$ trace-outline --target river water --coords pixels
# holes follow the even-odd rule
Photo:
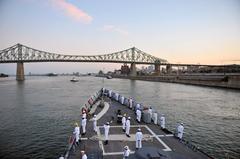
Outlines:
[[[69,82],[70,77],[29,77],[23,82],[18,82],[12,77],[0,79],[0,159],[33,158],[56,158],[65,151],[68,139],[72,132],[74,126],[74,122],[78,121],[80,106],[84,104],[92,93],[98,90],[104,85],[104,87],[117,91],[127,97],[131,96],[138,101],[151,106],[166,115],[166,119],[167,129],[174,130],[178,122],[184,122],[185,131],[184,138],[197,146],[215,158],[223,158],[240,159],[240,91],[226,89],[222,89],[158,82],[134,81],[123,79],[109,79],[109,80],[96,77],[80,77],[80,82],[74,83]]]

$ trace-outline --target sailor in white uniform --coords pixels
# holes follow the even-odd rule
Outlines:
[[[112,95],[112,90],[109,90],[109,96],[111,99]]]
[[[131,117],[127,117],[129,118],[126,120],[126,136],[129,137],[131,136],[129,134],[130,130],[130,125],[131,127],[130,121]]]
[[[132,108],[133,104],[133,101],[131,97],[129,100],[129,108],[133,109]]]
[[[184,130],[183,123],[181,123],[177,128],[178,138],[181,140],[183,136]]]
[[[77,146],[79,143],[79,139],[80,129],[77,122],[76,121],[75,126],[73,133],[75,136]]]
[[[124,102],[124,98],[125,97],[121,96],[121,103],[123,106]]]
[[[137,132],[135,137],[136,141],[136,149],[142,148],[142,141],[143,135],[140,128],[139,128]]]
[[[137,109],[136,112],[137,120],[140,124],[141,120],[141,115],[142,113],[140,109]]]
[[[86,155],[85,151],[81,151],[82,157],[82,159],[87,159],[87,155]]]
[[[94,115],[93,120],[93,129],[96,133],[97,131],[97,118],[96,117],[98,116]]]
[[[128,158],[130,154],[130,150],[128,146],[125,146],[124,149],[123,155],[123,159],[127,159]]]
[[[165,129],[165,117],[163,113],[162,116],[160,118],[160,125],[162,129]]]
[[[86,129],[87,119],[86,118],[82,118],[81,124],[82,128],[82,135],[85,135],[86,133]]]
[[[82,118],[85,118],[85,120],[87,115],[85,111],[85,109],[82,113]]]
[[[108,144],[109,134],[109,132],[110,126],[108,121],[104,126],[104,130],[105,140],[105,144]]]
[[[119,95],[117,92],[115,95],[115,100],[118,101]]]
[[[125,133],[126,123],[126,114],[124,114],[122,118],[122,128]]]
[[[151,120],[152,120],[152,116],[153,112],[151,107],[149,107],[148,112],[150,115]]]

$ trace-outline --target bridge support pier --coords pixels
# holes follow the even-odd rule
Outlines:
[[[154,65],[155,69],[155,73],[158,77],[160,74],[160,64],[156,64]]]
[[[25,79],[24,74],[24,66],[23,62],[18,62],[17,65],[16,78],[17,81],[23,81]]]
[[[171,74],[172,70],[172,65],[168,64],[167,66],[166,64],[166,70],[167,74]]]
[[[131,63],[130,72],[130,76],[137,76],[136,68],[136,64],[135,63]]]

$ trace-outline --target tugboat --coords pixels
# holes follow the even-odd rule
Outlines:
[[[78,82],[79,80],[74,77],[69,81],[74,82]]]
[[[112,79],[112,76],[109,75],[105,77],[108,79]]]
[[[63,159],[78,159],[87,157],[93,159],[121,159],[125,158],[132,159],[213,159],[209,155],[205,153],[198,148],[183,139],[174,133],[168,130],[164,127],[162,127],[162,114],[154,110],[150,107],[145,106],[131,98],[127,98],[109,89],[102,88],[89,98],[88,102],[81,108],[82,112],[82,116],[79,121],[75,121],[77,126],[73,126],[74,133],[70,137],[68,146],[65,152],[60,158]],[[130,128],[124,127],[125,125],[121,123],[123,117],[126,117],[131,123]],[[139,146],[136,136],[139,131],[142,133],[141,146]],[[84,124],[79,127],[85,130],[81,134],[77,123],[82,123],[84,119]],[[136,110],[141,111],[141,117],[136,119]],[[78,130],[77,137],[75,130]],[[88,120],[85,128],[86,119]],[[108,129],[108,134],[105,133]],[[125,155],[129,157],[124,157]]]

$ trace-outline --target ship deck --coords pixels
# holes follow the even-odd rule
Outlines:
[[[143,147],[156,147],[164,151],[169,153],[174,152],[179,154],[185,156],[190,159],[206,159],[210,157],[197,150],[193,150],[180,141],[172,134],[161,130],[160,126],[152,123],[151,124],[147,124],[143,122],[139,123],[135,120],[136,118],[134,111],[127,107],[105,96],[104,99],[108,104],[103,109],[98,107],[97,108],[95,113],[99,116],[103,115],[97,122],[98,130],[96,134],[93,130],[93,122],[88,119],[86,129],[86,133],[83,137],[82,135],[80,144],[71,150],[69,155],[69,159],[81,159],[81,150],[84,150],[89,158],[94,158],[115,159],[123,159],[123,150],[124,146],[128,145],[131,151],[130,154],[134,154],[136,150],[135,147],[135,134],[140,126],[145,139],[142,142]],[[122,127],[120,123],[117,123],[117,119],[116,114],[117,110],[121,110],[122,114],[126,113],[131,119],[130,138],[128,138],[122,130]],[[104,134],[103,125],[111,120],[109,134],[109,143],[106,145],[104,145]],[[101,156],[99,152],[103,152]]]

